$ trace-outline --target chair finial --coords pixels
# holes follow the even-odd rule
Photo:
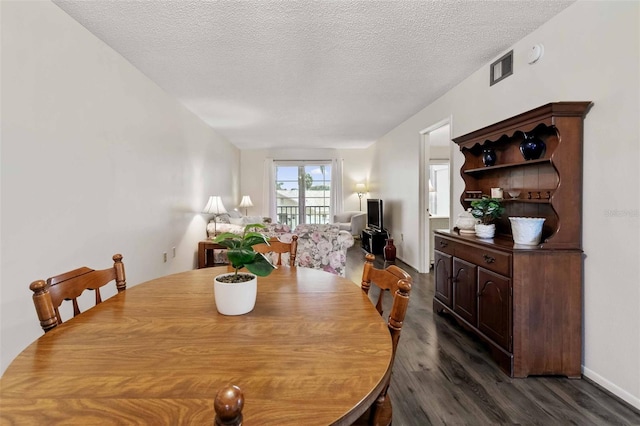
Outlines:
[[[238,426],[242,425],[242,410],[244,403],[244,397],[243,393],[239,387],[234,385],[227,385],[218,391],[214,401],[214,409],[216,414],[215,419],[215,426]]]

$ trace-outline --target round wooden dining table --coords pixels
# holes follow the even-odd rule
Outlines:
[[[392,343],[387,325],[359,286],[344,278],[315,269],[282,267],[258,279],[258,295],[254,310],[242,316],[223,316],[216,311],[213,284],[214,275],[227,271],[227,266],[189,271],[159,278],[132,287],[46,333],[24,350],[9,366],[0,380],[0,424],[100,424],[211,425],[215,416],[213,403],[217,390],[229,384],[240,386],[245,396],[244,425],[311,425],[350,424],[370,406],[381,391],[391,371]]]

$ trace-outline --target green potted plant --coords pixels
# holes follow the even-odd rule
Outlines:
[[[250,224],[245,226],[243,233],[239,234],[228,232],[220,234],[213,241],[227,248],[227,256],[235,272],[227,273],[216,276],[214,280],[214,290],[217,311],[225,315],[240,315],[250,312],[254,308],[257,295],[257,276],[268,276],[275,268],[264,255],[255,251],[252,247],[257,244],[269,244],[266,236],[254,230],[267,227],[261,224]],[[250,273],[238,273],[245,266]]]
[[[502,204],[500,199],[491,198],[487,196],[483,196],[481,199],[472,201],[471,204],[471,212],[472,216],[480,220],[481,223],[475,225],[476,235],[480,238],[493,238],[495,235],[495,220],[501,217],[505,209]]]

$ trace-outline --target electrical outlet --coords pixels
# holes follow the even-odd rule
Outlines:
[[[165,252],[163,252],[163,262],[166,263],[167,261],[167,253]]]
[[[175,258],[176,256],[176,247],[172,247],[172,257]]]

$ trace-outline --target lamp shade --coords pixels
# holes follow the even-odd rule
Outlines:
[[[222,200],[220,196],[210,196],[208,201],[202,212],[202,213],[207,214],[215,214],[220,215],[218,214],[228,213],[224,206]]]
[[[357,183],[355,186],[356,192],[361,193],[365,193],[366,191],[366,187],[364,183]]]
[[[250,198],[250,196],[246,195],[244,195],[239,205],[239,207],[243,207],[245,208],[254,206]]]

